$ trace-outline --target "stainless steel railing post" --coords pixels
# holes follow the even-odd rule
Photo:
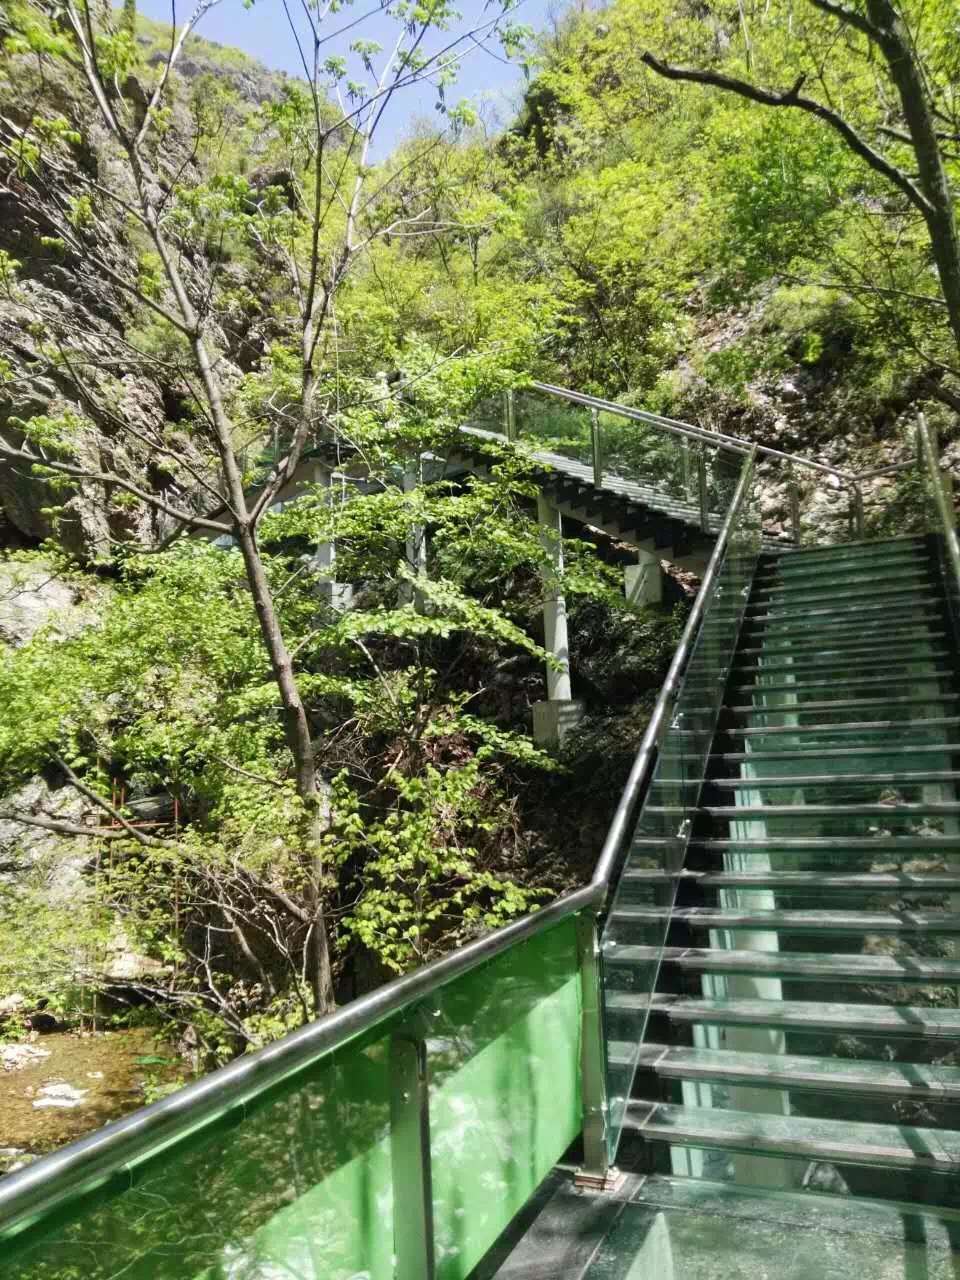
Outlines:
[[[599,416],[599,411],[595,408],[591,408],[590,414],[591,448],[594,485],[598,488],[602,487],[603,479]]]
[[[577,1185],[594,1190],[607,1190],[619,1177],[609,1164],[606,1041],[604,1033],[602,975],[598,917],[596,911],[585,911],[577,918],[577,935],[581,989],[581,1089],[583,1120],[583,1163],[576,1175]]]
[[[802,543],[802,533],[800,519],[800,501],[799,484],[792,463],[787,470],[788,497],[790,512],[790,523],[794,543],[799,548]]]
[[[426,1042],[412,1033],[399,1032],[391,1037],[389,1055],[390,1089],[390,1149],[393,1196],[394,1252],[394,1280],[433,1280],[435,1273],[435,1252],[429,1116],[429,1079]]]
[[[706,458],[703,447],[698,451],[697,462],[698,490],[700,521],[701,528],[705,532],[709,532],[709,503]]]

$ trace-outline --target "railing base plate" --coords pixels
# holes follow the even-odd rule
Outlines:
[[[595,1193],[611,1193],[620,1189],[626,1178],[626,1173],[615,1168],[611,1168],[604,1174],[597,1174],[584,1169],[578,1170],[574,1177],[574,1184],[578,1189]]]

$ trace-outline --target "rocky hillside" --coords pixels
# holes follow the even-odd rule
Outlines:
[[[173,480],[124,426],[138,423],[144,436],[188,416],[189,391],[174,353],[152,341],[123,288],[59,245],[63,220],[85,189],[78,180],[112,164],[102,129],[90,118],[75,85],[66,74],[56,90],[64,128],[77,131],[60,154],[64,159],[45,168],[43,185],[29,180],[8,157],[0,168],[0,250],[16,263],[16,284],[9,275],[0,283],[0,435],[17,448],[24,438],[17,424],[36,415],[54,416],[74,409],[86,420],[77,460],[94,470],[121,471],[149,491],[165,490]],[[27,482],[20,466],[0,462],[0,546],[33,545],[53,534],[64,547],[84,561],[108,558],[115,540],[154,543],[163,531],[153,512],[118,505],[98,484],[84,484],[78,489]],[[288,79],[243,54],[191,36],[178,66],[164,168],[171,181],[204,174],[205,157],[193,150],[194,115],[202,101],[214,102],[228,128],[236,129],[255,107],[281,94]],[[30,56],[5,56],[0,65],[0,83],[7,139],[18,137],[33,117],[35,88]],[[90,243],[121,273],[138,246],[120,210],[106,203],[84,229]],[[251,363],[247,318],[238,315],[236,327],[219,332],[223,365]],[[141,19],[139,41],[148,70],[164,64],[170,32],[160,25]],[[131,99],[146,101],[142,82],[130,75],[123,90]],[[198,288],[202,288],[208,264],[198,258],[189,265]],[[179,439],[187,457],[193,448],[187,431]]]

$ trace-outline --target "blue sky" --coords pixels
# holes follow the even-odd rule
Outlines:
[[[281,0],[260,0],[247,10],[241,0],[221,0],[199,23],[197,33],[223,44],[236,46],[274,69],[302,74],[299,58],[286,21]],[[492,53],[464,44],[466,52],[456,86],[448,91],[448,102],[467,98],[506,121],[524,80],[519,66],[501,61],[499,45],[494,43]],[[378,153],[382,154],[404,135],[415,119],[433,115],[436,92],[427,85],[416,85],[399,92],[380,126]],[[347,55],[350,42],[358,38],[377,40],[385,46],[395,38],[396,26],[381,14],[374,14],[342,36],[333,37],[327,51]],[[431,52],[492,16],[481,0],[461,0],[462,21],[445,34],[434,33]],[[560,7],[557,0],[522,0],[515,19],[538,30],[547,25],[549,15]],[[334,20],[333,32],[377,7],[378,0],[354,0]],[[171,22],[171,0],[139,0],[138,9],[152,19]],[[175,7],[178,23],[194,9],[191,0],[181,0]],[[299,9],[298,0],[293,0],[292,9]]]

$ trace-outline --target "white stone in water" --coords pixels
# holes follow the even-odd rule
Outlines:
[[[85,1100],[89,1090],[82,1090],[66,1083],[59,1082],[47,1085],[40,1089],[38,1098],[34,1100],[32,1105],[36,1109],[53,1107],[72,1108],[82,1104]]]
[[[25,1043],[14,1043],[0,1046],[0,1065],[4,1071],[15,1071],[34,1064],[50,1056],[50,1051]]]

